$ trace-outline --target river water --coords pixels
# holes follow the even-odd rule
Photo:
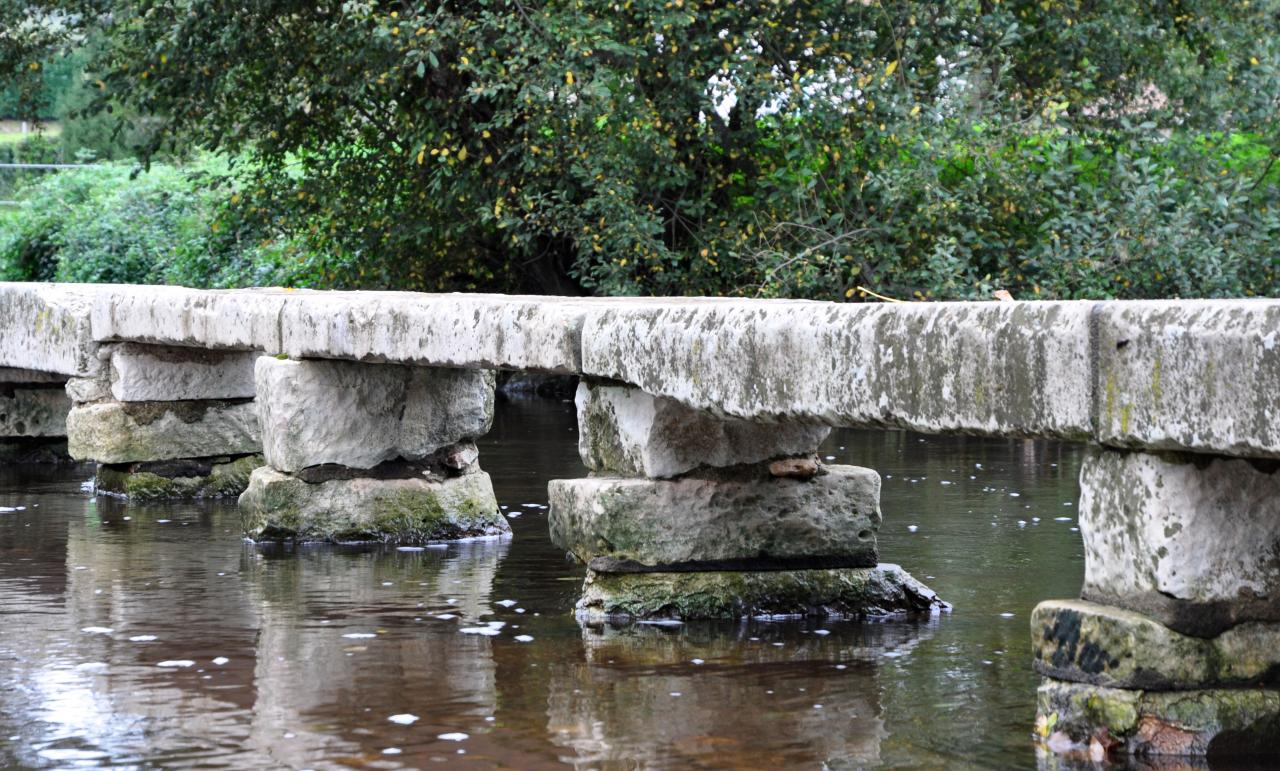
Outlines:
[[[481,444],[481,461],[512,518],[513,538],[424,549],[306,547],[291,551],[243,544],[235,502],[134,506],[88,497],[80,486],[92,473],[85,467],[0,469],[0,507],[26,509],[0,513],[0,767],[373,768],[692,768],[1024,767],[1036,764],[1031,739],[1036,679],[1028,663],[1028,613],[1040,599],[1077,595],[1084,561],[1075,520],[1079,448],[1054,443],[930,437],[901,432],[836,431],[823,449],[830,461],[871,466],[884,476],[881,559],[901,564],[955,605],[953,613],[922,622],[755,622],[584,629],[570,614],[583,573],[547,540],[546,483],[551,478],[581,476],[572,403],[530,400],[501,402],[493,431]]]

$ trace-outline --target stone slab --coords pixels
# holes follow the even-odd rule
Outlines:
[[[1216,458],[1207,456],[1114,451],[1094,448],[1088,451],[1082,465],[1079,522],[1085,549],[1084,599],[1141,612],[1182,633],[1209,637],[1244,621],[1280,621],[1280,474],[1280,465],[1272,461]]]
[[[64,383],[69,376],[56,373],[25,369],[0,366],[0,387],[7,385],[30,384],[47,384]]]
[[[366,469],[399,457],[411,460],[426,457],[442,447],[487,433],[493,418],[493,374],[474,370],[412,367],[326,360],[297,361],[264,356],[256,362],[257,404],[264,436],[264,453],[271,467],[292,473],[314,465],[333,464]]]
[[[605,476],[549,482],[551,541],[597,571],[613,572],[824,567],[869,567],[877,564],[876,533],[882,520],[879,507],[880,477],[874,470],[851,466],[827,466],[825,474],[806,480],[772,478],[765,469],[753,468],[734,473],[707,473],[668,481]]]
[[[100,298],[92,307],[93,335],[98,340],[285,353],[296,358],[326,358],[464,368],[500,368],[576,374],[580,368],[580,328],[587,308],[604,301],[592,299],[472,294],[430,294],[399,292],[355,292],[279,289],[199,290],[176,287],[121,287],[115,295]]]
[[[251,472],[266,463],[260,454],[235,458],[222,458],[189,460],[177,467],[157,468],[165,464],[151,464],[99,465],[95,479],[95,492],[136,502],[171,500],[194,500],[238,497],[247,488]]]
[[[1280,457],[1280,300],[1234,300],[1230,301],[1175,301],[1112,302],[1100,305],[1097,312],[1098,442],[1112,446],[1195,451],[1245,457]]]
[[[621,381],[700,409],[752,420],[818,420],[832,425],[907,428],[922,431],[1085,439],[1091,434],[1090,302],[841,304],[789,301],[738,301],[716,305],[622,306],[592,309],[583,326],[583,373]]]
[[[1033,662],[1037,673],[1060,680],[1121,688],[1169,690],[1280,682],[1280,623],[1242,623],[1211,639],[1183,635],[1139,613],[1079,600],[1053,600],[1040,603],[1031,614]]]
[[[27,388],[0,389],[0,437],[65,437],[67,433],[66,422],[71,402],[63,388],[55,387]]]
[[[475,537],[500,535],[510,532],[510,526],[500,514],[489,476],[480,470],[441,481],[422,479],[349,479],[310,484],[267,466],[253,471],[248,489],[239,499],[246,537],[258,541],[301,541],[419,543]]]
[[[580,368],[580,326],[588,302],[568,299],[474,294],[422,294],[398,292],[334,292],[309,294],[286,303],[282,316],[283,351],[296,358],[336,358],[464,368],[499,368],[576,374]]]
[[[224,290],[201,290],[169,286],[116,286],[116,292],[95,297],[91,310],[92,337],[100,341],[119,341],[212,349],[225,349],[279,353],[282,349],[281,342],[280,315],[286,299],[294,294],[291,290],[268,288]]]
[[[1157,756],[1181,756],[1185,763],[1195,757],[1230,755],[1274,755],[1277,750],[1276,737],[1280,735],[1280,690],[1273,688],[1231,688],[1176,691],[1128,690],[1093,685],[1045,680],[1037,692],[1037,725],[1043,749],[1087,761],[1122,761],[1126,756],[1142,758],[1153,764]]]
[[[252,402],[201,401],[138,403],[103,402],[73,407],[67,420],[69,450],[73,458],[111,464],[191,458],[254,454],[262,451],[256,408]]]
[[[586,622],[631,619],[732,619],[757,616],[793,615],[819,617],[879,617],[899,615],[928,615],[949,609],[948,605],[897,565],[883,564],[875,567],[834,570],[608,574],[589,571],[575,614]]]
[[[117,400],[131,402],[255,398],[254,369],[258,353],[234,351],[228,352],[176,347],[124,344],[112,347],[110,354],[111,395]]]
[[[90,325],[90,310],[94,298],[111,294],[115,288],[107,285],[48,284],[0,282],[0,366],[61,374],[65,376],[95,374],[101,367]]]
[[[587,467],[595,471],[655,478],[672,477],[700,467],[727,467],[814,452],[831,431],[827,426],[806,421],[772,424],[745,420],[719,418],[705,411],[694,410],[671,398],[654,396],[631,386],[580,383],[575,397],[578,419],[580,456]]]

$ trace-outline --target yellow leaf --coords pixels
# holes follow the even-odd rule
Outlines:
[[[566,84],[571,86],[574,85],[574,76],[571,70],[565,73],[565,78]]]
[[[887,65],[885,69],[885,73],[886,77],[892,76],[898,67],[898,60],[894,60]]]
[[[419,151],[417,158],[417,164],[422,165],[424,161],[426,149],[424,148]]]

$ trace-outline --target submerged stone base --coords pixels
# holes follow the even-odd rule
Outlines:
[[[577,609],[577,616],[588,623],[613,619],[726,619],[772,615],[860,617],[929,614],[950,608],[936,594],[895,564],[881,564],[873,568],[779,571],[668,573],[600,573],[589,571]]]
[[[44,464],[73,462],[68,453],[66,438],[30,437],[0,438],[0,464],[10,464],[31,463]]]
[[[1180,634],[1155,620],[1134,612],[1080,600],[1043,601],[1033,612],[1031,623],[1034,667],[1040,674],[1068,681],[1115,687],[1169,690],[1280,682],[1280,624],[1253,622],[1238,625],[1215,637],[1203,638]]]
[[[1197,756],[1225,754],[1276,753],[1280,735],[1280,690],[1273,688],[1230,688],[1175,691],[1128,690],[1045,679],[1038,691],[1037,733],[1045,749],[1064,755],[1097,761],[1126,756]]]
[[[110,465],[103,464],[98,467],[95,483],[95,492],[134,501],[228,498],[239,496],[248,486],[251,473],[265,463],[261,455],[248,455],[237,457],[225,457]]]
[[[267,466],[254,470],[248,488],[239,499],[246,537],[254,540],[283,541],[376,542],[412,544],[509,533],[510,526],[500,513],[489,476],[472,463],[463,475],[444,478],[423,475],[401,478],[348,477],[344,474],[328,473],[326,481],[310,482]]]

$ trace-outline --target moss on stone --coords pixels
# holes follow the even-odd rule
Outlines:
[[[1045,679],[1038,692],[1038,724],[1050,727],[1065,740],[1056,742],[1057,746],[1084,746],[1096,738],[1111,746],[1112,755],[1198,755],[1265,750],[1275,752],[1274,738],[1280,734],[1280,690],[1273,688],[1220,688],[1170,691],[1130,690]]]
[[[762,615],[850,616],[857,617],[931,613],[948,607],[935,594],[896,565],[883,565],[871,568],[820,570],[610,574],[588,571],[582,598],[577,605],[578,614],[588,620],[618,618],[728,619]]]
[[[131,501],[146,501],[225,498],[238,496],[246,489],[252,471],[265,463],[261,455],[250,455],[213,463],[209,474],[197,476],[167,476],[148,471],[137,471],[104,465],[98,467],[95,483],[97,492],[124,498]]]
[[[423,543],[510,532],[509,526],[499,511],[488,475],[481,472],[435,482],[424,479],[340,479],[311,484],[269,467],[255,470],[249,487],[240,500],[246,535],[255,540],[354,542]]]

